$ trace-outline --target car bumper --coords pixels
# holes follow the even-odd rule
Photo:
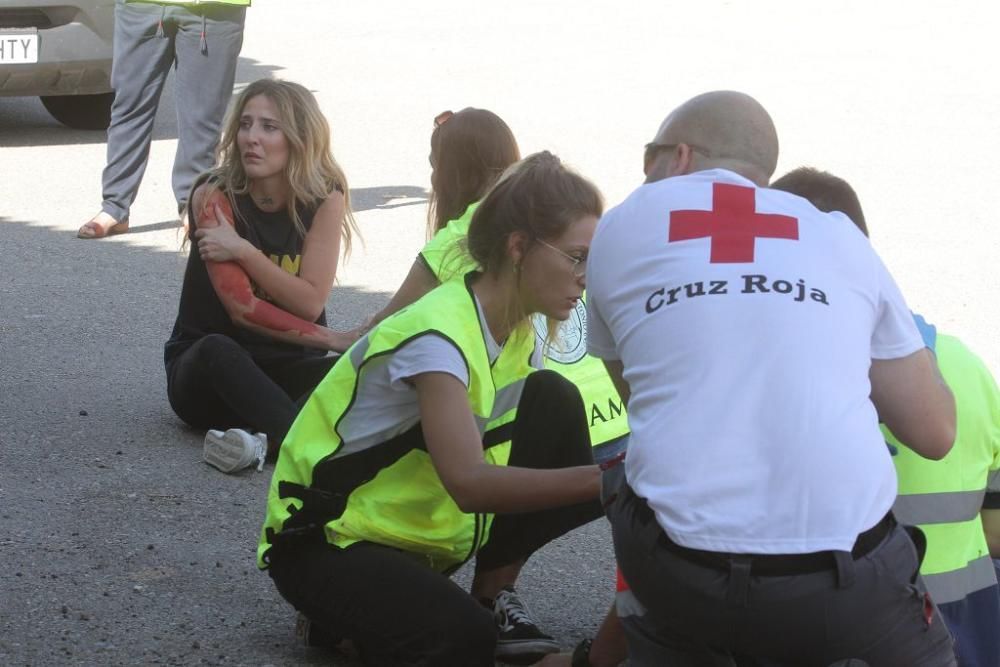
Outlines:
[[[38,30],[38,63],[0,65],[0,96],[32,96],[90,94],[106,93],[112,90],[110,83],[114,21],[114,0],[95,0],[91,2],[70,2],[55,0],[0,0],[0,37],[27,31]]]

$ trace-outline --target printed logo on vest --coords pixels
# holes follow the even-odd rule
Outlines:
[[[581,360],[586,354],[587,311],[585,304],[581,298],[576,304],[568,319],[560,324],[555,337],[551,344],[546,345],[547,331],[547,318],[539,312],[532,316],[532,324],[539,342],[543,347],[546,357],[558,363],[565,364],[572,364]]]

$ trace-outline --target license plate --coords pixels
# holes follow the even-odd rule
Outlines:
[[[32,64],[38,62],[38,56],[39,34],[32,32],[0,31],[0,65],[17,64]]]

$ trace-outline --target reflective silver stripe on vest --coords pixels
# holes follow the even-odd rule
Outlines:
[[[475,417],[480,436],[484,435],[487,429],[489,423],[499,418],[508,412],[516,408],[519,403],[525,384],[526,379],[522,378],[500,389],[496,393],[490,416],[486,418],[476,415]]]
[[[985,488],[974,491],[964,491],[898,495],[893,506],[893,511],[899,521],[905,524],[935,524],[964,522],[974,519],[980,511],[985,495]]]
[[[474,416],[476,423],[477,429],[481,437],[485,434],[487,425],[491,420],[487,418],[476,415]]]
[[[348,354],[355,372],[358,372],[370,346],[370,341],[368,335],[365,336],[357,341],[350,349]]]
[[[525,379],[523,378],[500,389],[496,394],[493,407],[491,413],[491,420],[499,418],[508,412],[516,408],[520,400],[525,384]]]
[[[997,584],[996,574],[992,559],[987,555],[968,563],[966,567],[956,570],[941,573],[921,575],[934,602],[941,604],[959,601],[971,594]]]
[[[520,400],[525,384],[525,377],[500,389],[496,393],[491,413],[488,417],[475,416],[478,431],[481,437],[485,434],[488,424],[511,410],[516,408]],[[345,443],[337,453],[338,457],[359,452],[385,441],[387,434],[379,433],[365,438],[355,440],[350,443]],[[347,353],[356,374],[360,374],[360,370],[370,346],[370,342],[367,335],[355,343]],[[410,428],[413,424],[406,424],[404,430]]]
[[[386,441],[388,434],[380,432],[363,438],[354,438],[349,442],[343,441],[334,457],[338,458],[364,451]],[[347,355],[354,370],[357,383],[360,383],[360,370],[370,346],[370,341],[367,335],[360,339],[348,350]],[[405,424],[396,434],[400,433],[412,426],[412,424]],[[342,419],[346,418],[350,410],[350,405],[341,416]],[[337,432],[338,439],[341,433]]]
[[[629,588],[625,590],[617,592],[615,596],[615,609],[619,617],[636,616],[644,616],[646,613],[646,608],[640,603]]]

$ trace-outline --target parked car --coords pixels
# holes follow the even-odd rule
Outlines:
[[[0,96],[39,96],[48,113],[67,126],[83,129],[106,129],[110,121],[110,109],[114,96],[110,83],[114,18],[114,0],[0,0]]]

